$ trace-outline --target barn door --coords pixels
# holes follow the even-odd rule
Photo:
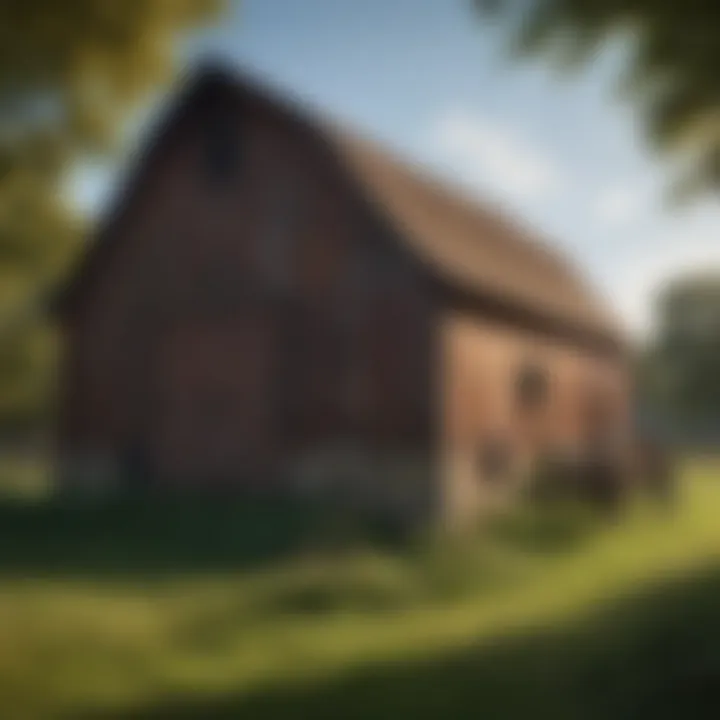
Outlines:
[[[161,476],[171,480],[204,485],[260,484],[267,471],[272,448],[271,354],[269,325],[256,316],[219,324],[201,324],[176,329],[167,336],[158,369],[160,389],[157,430],[157,458]]]

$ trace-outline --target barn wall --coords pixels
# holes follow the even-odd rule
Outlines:
[[[479,511],[504,504],[515,495],[537,457],[550,449],[571,452],[587,447],[591,429],[588,419],[588,404],[598,390],[607,405],[611,418],[607,422],[621,433],[629,417],[627,375],[622,363],[539,334],[449,310],[442,323],[443,372],[442,453],[443,503],[445,517],[453,523],[474,519]],[[519,375],[529,365],[542,369],[548,382],[546,401],[536,408],[527,408],[519,398]],[[496,473],[490,460],[497,442],[508,450],[508,467]]]
[[[151,467],[156,481],[172,485],[293,485],[311,492],[327,482],[329,475],[345,477],[345,491],[358,500],[425,506],[432,445],[432,299],[424,277],[339,173],[316,139],[263,108],[217,99],[190,112],[162,140],[136,186],[135,196],[103,241],[111,248],[94,268],[84,294],[66,323],[66,389],[59,449],[67,467],[80,467],[93,484],[101,477],[138,476],[136,465]],[[209,106],[235,119],[232,132],[240,154],[237,172],[223,182],[210,181],[203,168],[204,114]]]

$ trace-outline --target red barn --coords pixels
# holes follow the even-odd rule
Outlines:
[[[439,514],[458,519],[509,495],[538,454],[560,449],[583,453],[591,439],[626,426],[629,394],[623,341],[604,307],[565,261],[506,219],[468,201],[371,143],[320,120],[299,106],[227,71],[206,69],[195,76],[152,138],[115,208],[88,249],[59,303],[65,341],[59,443],[62,483],[79,486],[135,483],[166,490],[179,488],[321,493],[413,516]]]

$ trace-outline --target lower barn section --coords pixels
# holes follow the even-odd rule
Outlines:
[[[68,497],[107,498],[129,493],[170,498],[188,496],[232,497],[295,499],[323,503],[356,512],[390,519],[415,525],[432,521],[437,505],[438,469],[429,453],[418,449],[401,449],[370,452],[358,445],[347,442],[319,444],[278,460],[269,474],[253,475],[248,469],[216,474],[192,472],[188,469],[178,475],[160,475],[149,467],[131,469],[126,460],[110,453],[79,453],[61,458],[59,464],[59,487]]]
[[[536,480],[543,469],[552,466],[559,473],[571,472],[578,483],[593,483],[592,465],[621,469],[629,449],[630,431],[628,376],[620,359],[535,331],[484,319],[458,310],[445,316],[442,334],[442,416],[439,470],[441,514],[451,525],[472,522],[480,513],[496,511],[510,503]]]

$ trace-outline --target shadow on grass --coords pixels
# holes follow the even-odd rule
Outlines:
[[[174,499],[131,498],[110,503],[75,503],[51,501],[33,503],[13,502],[0,504],[0,576],[56,576],[71,577],[136,576],[217,572],[272,564],[299,552],[320,546],[326,549],[341,548],[363,538],[384,547],[402,545],[405,539],[398,530],[382,522],[349,517],[335,510],[288,500],[230,499],[225,501],[206,497],[185,497]]]
[[[25,498],[0,497],[0,576],[116,577],[135,577],[218,572],[272,565],[306,550],[330,550],[372,546],[380,549],[403,550],[428,547],[414,532],[408,533],[386,522],[357,517],[330,507],[286,497],[265,498],[196,496],[153,497],[137,495],[103,502],[63,502],[31,493]],[[608,525],[608,518],[588,511],[588,507],[553,505],[528,508],[493,521],[485,529],[493,542],[507,549],[528,555],[561,553],[592,538],[599,526]],[[11,462],[7,457],[0,459],[0,483],[46,488],[47,468],[37,458]],[[464,563],[477,564],[476,537],[472,537],[471,548],[455,548],[441,555],[442,575],[449,564],[460,565],[458,575],[465,575]],[[448,554],[460,559],[449,563]]]
[[[331,551],[372,547],[404,553],[437,545],[434,541],[385,520],[344,512],[336,507],[284,498],[220,498],[207,496],[164,498],[129,496],[123,499],[100,503],[48,501],[0,503],[0,576],[113,577],[138,577],[196,573],[211,573],[272,565],[306,551]],[[485,529],[486,538],[507,548],[527,554],[563,552],[588,540],[598,528],[597,518],[573,506],[546,511],[528,508],[491,522]],[[477,564],[477,546],[489,545],[473,533],[440,556],[441,565]]]
[[[93,715],[92,720],[131,718],[154,720],[262,718],[310,718],[320,720],[378,720],[386,718],[491,718],[495,720],[522,718],[542,718],[582,720],[707,719],[720,717],[720,570],[714,569],[696,577],[659,584],[643,594],[616,603],[593,616],[581,618],[557,628],[542,628],[421,661],[416,659],[368,667],[331,680],[265,687],[243,695],[213,697],[179,696],[158,705],[119,714]]]

